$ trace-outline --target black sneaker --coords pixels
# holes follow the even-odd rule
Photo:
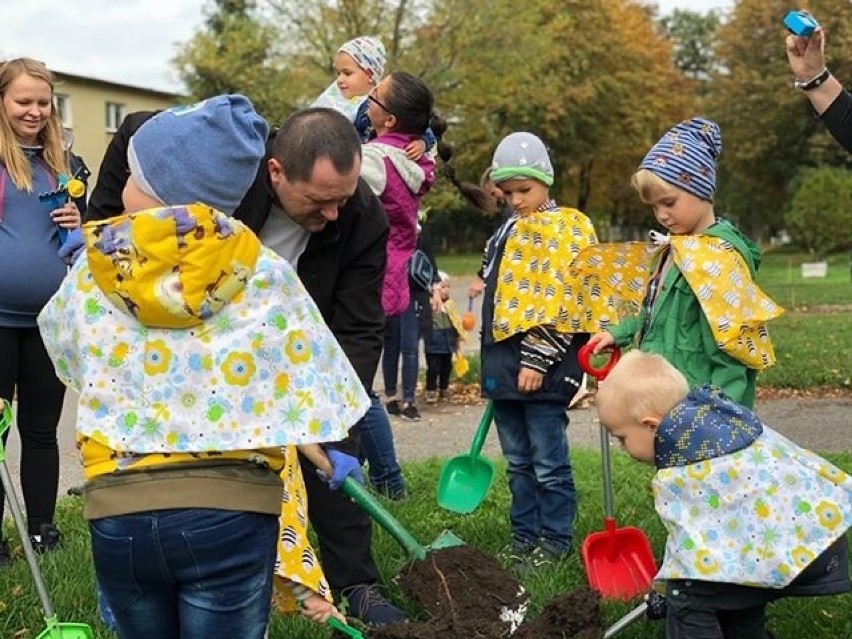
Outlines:
[[[0,540],[0,568],[8,567],[11,563],[11,552],[9,547],[8,542]]]
[[[402,411],[400,406],[400,402],[397,400],[391,400],[385,404],[386,410],[389,415],[397,416],[401,414]]]
[[[347,601],[347,611],[348,615],[356,618],[370,626],[378,627],[406,621],[405,614],[386,600],[380,591],[378,584],[358,584],[342,589],[341,594]]]
[[[401,416],[403,420],[410,421],[421,421],[421,415],[418,410],[414,404],[408,404],[402,409]]]
[[[42,524],[40,527],[40,534],[30,535],[30,540],[34,550],[39,553],[49,552],[56,549],[61,543],[62,536],[54,524]]]

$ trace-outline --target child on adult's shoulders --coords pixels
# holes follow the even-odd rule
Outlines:
[[[312,106],[332,108],[347,116],[353,123],[363,143],[371,140],[376,134],[367,113],[371,93],[382,79],[387,61],[386,49],[378,38],[367,36],[359,36],[344,43],[336,52],[333,63],[335,79],[314,102]],[[409,142],[405,148],[406,157],[416,162],[425,153],[434,147],[436,138],[429,128],[422,136]]]
[[[837,594],[851,590],[846,533],[852,524],[852,477],[824,459],[790,441],[763,424],[750,409],[734,403],[717,389],[708,385],[689,388],[686,377],[661,356],[633,350],[622,358],[599,388],[596,401],[601,422],[632,458],[656,466],[653,488],[656,509],[668,532],[663,564],[656,578],[667,581],[667,638],[674,639],[701,637],[766,637],[766,604],[783,597]]]

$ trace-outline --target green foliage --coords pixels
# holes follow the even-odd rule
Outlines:
[[[717,120],[721,126],[724,148],[720,161],[720,185],[717,201],[720,210],[740,219],[750,234],[759,237],[764,227],[777,231],[783,228],[783,216],[789,195],[786,189],[802,166],[822,164],[841,165],[849,162],[849,156],[829,138],[822,123],[814,117],[812,108],[800,91],[792,89],[790,72],[784,52],[784,31],[779,21],[786,12],[800,7],[792,0],[741,0],[734,5],[729,21],[719,27],[715,52],[718,70],[713,74],[706,105],[709,116]],[[831,68],[840,79],[852,76],[852,4],[846,0],[814,0],[808,7],[826,28]]]
[[[660,23],[666,35],[673,43],[673,52],[675,64],[686,76],[707,83],[715,65],[713,49],[717,30],[720,24],[719,13],[712,11],[702,13],[676,8],[671,14],[661,19]]]
[[[420,542],[432,542],[444,529],[450,529],[466,542],[497,556],[509,540],[508,506],[509,498],[505,480],[498,478],[484,504],[473,514],[462,517],[437,508],[434,493],[442,460],[403,464],[403,471],[412,496],[403,503],[389,502],[385,505]],[[82,519],[80,499],[61,499],[58,510],[58,524],[66,534],[64,548],[40,558],[59,618],[92,624],[98,639],[114,639],[97,620],[97,605],[87,529]],[[769,627],[777,636],[852,637],[852,625],[848,612],[852,604],[852,594],[808,599],[788,599],[769,605]],[[612,460],[614,492],[620,526],[636,526],[647,533],[656,556],[660,558],[664,545],[664,530],[654,511],[650,482],[653,469],[630,460],[625,454],[615,453]],[[44,626],[38,602],[25,562],[17,560],[9,570],[0,571],[0,637],[32,636]],[[600,459],[598,451],[572,448],[571,456],[580,507],[575,524],[575,542],[580,543],[588,534],[603,530]],[[581,559],[578,554],[521,581],[531,595],[530,618],[537,614],[551,597],[587,583]],[[414,618],[422,618],[422,613],[405,600],[392,579],[408,562],[402,550],[383,530],[373,535],[374,552],[388,596]],[[330,630],[303,620],[273,615],[269,638],[328,639]],[[625,639],[664,639],[664,624],[639,621],[618,637]],[[635,606],[631,603],[604,603],[604,618],[609,625]],[[825,457],[847,472],[852,472],[852,454],[833,454]],[[500,461],[497,476],[503,478],[505,465]],[[26,628],[29,634],[16,634]]]
[[[785,216],[787,228],[793,240],[804,246],[821,258],[831,252],[852,247],[852,171],[840,168],[825,167],[817,169],[804,170],[799,180],[788,211]]]

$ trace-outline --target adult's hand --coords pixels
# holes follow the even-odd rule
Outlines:
[[[356,457],[335,449],[326,449],[326,453],[332,466],[332,475],[329,481],[329,487],[333,490],[337,490],[348,475],[359,483],[364,484],[363,474],[360,463]]]
[[[802,37],[789,34],[786,39],[786,52],[790,67],[796,79],[801,82],[806,82],[816,77],[826,68],[824,50],[825,39],[823,30],[818,28],[808,37]]]

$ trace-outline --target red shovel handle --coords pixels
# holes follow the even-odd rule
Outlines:
[[[600,381],[604,380],[608,374],[620,359],[621,351],[616,347],[611,348],[613,349],[597,354],[599,355],[608,354],[609,358],[607,362],[600,368],[596,368],[591,361],[593,345],[587,343],[579,349],[578,356],[579,363],[582,369],[588,374],[593,376]]]

